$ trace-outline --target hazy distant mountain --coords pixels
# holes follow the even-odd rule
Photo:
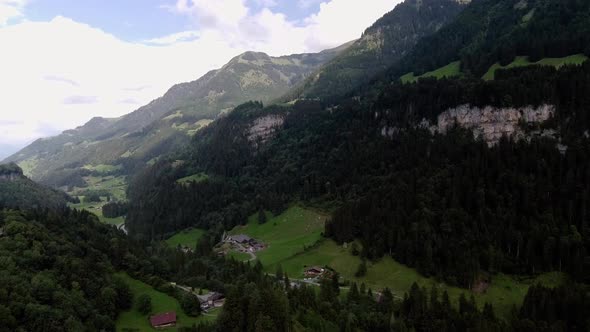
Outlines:
[[[123,171],[145,166],[145,163],[188,141],[191,136],[221,114],[248,100],[267,102],[281,96],[347,47],[348,44],[335,49],[325,51],[315,54],[301,54],[278,57],[271,57],[263,53],[247,52],[236,57],[220,69],[211,71],[196,81],[175,85],[163,96],[129,114],[116,119],[94,118],[86,124],[73,130],[66,131],[56,137],[40,139],[5,160],[7,162],[15,162],[22,166],[26,174],[35,179],[54,186],[83,185],[81,178],[83,172],[82,168],[103,165],[122,166]]]

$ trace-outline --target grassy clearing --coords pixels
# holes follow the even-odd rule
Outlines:
[[[159,292],[149,285],[132,278],[123,272],[116,275],[123,279],[130,287],[133,294],[133,306],[131,310],[120,314],[116,322],[116,327],[117,331],[123,331],[126,329],[135,329],[141,331],[157,331],[149,325],[149,317],[142,314],[138,311],[135,304],[138,297],[143,294],[149,295],[152,299],[153,313],[162,313],[171,311],[175,311],[177,315],[178,323],[175,328],[164,329],[167,331],[174,331],[179,328],[192,326],[194,324],[198,324],[202,322],[215,320],[220,310],[211,311],[207,316],[203,315],[195,318],[187,316],[182,310],[180,304],[175,298],[163,293]]]
[[[269,220],[264,224],[259,224],[257,218],[257,214],[250,217],[247,226],[239,226],[233,229],[229,234],[246,234],[266,244],[268,248],[255,254],[264,266],[267,271],[274,272],[277,264],[303,251],[305,247],[311,246],[318,242],[321,238],[321,234],[324,230],[325,216],[314,211],[300,207],[295,206],[290,208],[282,214],[278,216],[269,216]]]
[[[226,257],[230,257],[235,259],[236,261],[245,262],[250,260],[251,258],[251,256],[249,254],[241,252],[235,251],[229,251],[229,252]]]
[[[117,166],[111,165],[101,164],[99,165],[86,165],[82,168],[92,171],[103,174],[117,171],[122,169],[122,165],[115,165]]]
[[[196,182],[197,183],[202,182],[210,178],[209,177],[207,174],[203,173],[199,173],[193,175],[182,178],[177,180],[177,183],[182,184],[188,184],[192,182]]]
[[[204,230],[195,228],[191,228],[180,232],[165,241],[170,247],[175,247],[182,246],[186,247],[195,248],[198,242],[203,236],[206,232]]]
[[[117,177],[113,176],[97,177],[93,176],[89,176],[84,178],[88,185],[88,190],[102,190],[106,191],[110,193],[113,199],[121,201],[126,201],[126,194],[127,184],[126,177],[122,176]]]
[[[500,69],[504,69],[534,65],[555,66],[553,67],[559,68],[565,65],[580,65],[589,58],[582,54],[577,54],[571,56],[560,58],[546,58],[541,60],[537,62],[531,62],[527,56],[517,56],[513,62],[505,66],[502,66],[498,63],[494,64],[486,73],[482,78],[485,80],[493,80],[495,77],[495,72]]]
[[[445,66],[419,76],[414,76],[414,73],[409,73],[404,75],[400,78],[403,83],[412,83],[416,82],[421,78],[426,78],[430,77],[439,79],[447,77],[447,78],[460,76],[462,75],[460,66],[461,66],[460,61],[455,61]]]
[[[435,284],[440,291],[447,290],[452,301],[456,303],[463,292],[469,299],[472,293],[467,290],[448,286],[431,278],[426,278],[413,269],[399,263],[389,257],[384,258],[377,262],[369,262],[367,276],[358,279],[354,275],[361,261],[359,257],[353,256],[350,252],[350,248],[346,249],[331,240],[323,240],[320,244],[312,249],[281,262],[283,270],[292,278],[302,278],[304,267],[313,265],[328,266],[336,270],[345,279],[359,283],[364,283],[371,288],[378,291],[386,287],[390,288],[396,296],[402,297],[409,290],[413,283],[417,282],[420,286],[429,289]],[[504,275],[493,276],[491,287],[483,294],[474,294],[477,303],[482,307],[487,302],[493,304],[496,311],[501,317],[508,317],[513,307],[521,305],[529,286],[536,283],[540,283],[550,286],[558,285],[565,277],[559,273],[548,273],[535,278],[519,279]]]
[[[78,196],[82,203],[76,204],[69,204],[69,207],[80,210],[85,210],[94,214],[98,217],[101,222],[119,227],[121,225],[125,223],[124,217],[112,218],[108,218],[104,217],[102,211],[102,207],[106,204],[106,200],[102,199],[101,203],[97,202],[87,203],[83,202],[84,198],[83,196]]]

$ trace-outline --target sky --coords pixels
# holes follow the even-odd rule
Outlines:
[[[95,116],[117,117],[133,111],[165,93],[172,85],[197,79],[208,71],[222,66],[234,57],[246,51],[260,51],[276,56],[296,53],[315,52],[334,47],[360,37],[363,31],[395,6],[400,0],[111,0],[0,0],[0,126],[0,160],[38,138],[51,136],[83,124]]]

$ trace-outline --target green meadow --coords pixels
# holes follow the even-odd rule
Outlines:
[[[256,254],[267,272],[274,273],[279,265],[291,278],[302,279],[305,266],[327,266],[335,270],[347,281],[362,283],[378,292],[388,286],[396,296],[401,297],[409,290],[414,282],[428,289],[436,285],[441,294],[445,289],[455,304],[462,293],[468,298],[473,294],[478,304],[483,307],[486,302],[493,304],[496,311],[501,317],[508,317],[514,307],[520,306],[529,287],[534,284],[539,283],[550,286],[555,286],[562,282],[565,277],[559,273],[551,273],[529,278],[518,278],[501,274],[493,276],[491,286],[483,294],[474,294],[468,290],[450,286],[419,274],[416,270],[399,263],[389,256],[375,262],[368,262],[367,275],[359,279],[354,276],[361,261],[360,257],[352,255],[350,244],[345,247],[321,236],[326,216],[320,213],[295,205],[279,216],[270,216],[266,224],[258,224],[258,214],[251,216],[247,225],[234,228],[229,234],[246,234],[267,244],[268,248]],[[249,258],[246,254],[231,252],[228,255],[238,260],[245,260]]]
[[[102,210],[102,206],[107,203],[106,201],[98,202],[87,203],[83,202],[83,196],[78,197],[82,202],[77,204],[69,204],[69,207],[80,210],[85,210],[92,213],[96,215],[102,223],[113,225],[118,227],[126,222],[124,217],[111,218],[107,218],[103,216]]]
[[[166,331],[175,331],[179,328],[197,325],[202,322],[211,321],[215,320],[220,310],[211,312],[206,315],[202,315],[196,318],[187,316],[182,310],[179,302],[175,298],[163,293],[159,292],[149,285],[135,279],[124,273],[120,273],[116,275],[124,280],[129,286],[133,294],[133,307],[128,311],[120,314],[116,322],[116,327],[117,331],[125,331],[129,330],[136,331],[157,331],[151,327],[149,320],[149,315],[144,315],[139,312],[136,307],[136,301],[139,296],[143,294],[149,295],[152,300],[152,310],[153,314],[175,311],[177,315],[178,323],[175,328],[163,329]]]
[[[455,61],[445,66],[419,76],[414,76],[414,72],[403,75],[401,78],[402,83],[412,83],[416,82],[421,78],[426,78],[430,77],[439,79],[447,77],[448,78],[453,77],[462,76],[461,69],[461,61]]]
[[[194,182],[198,183],[206,180],[210,178],[209,177],[207,174],[203,173],[200,173],[182,178],[177,180],[177,183],[182,184],[188,184],[192,182]]]
[[[174,247],[182,246],[186,247],[195,248],[198,242],[206,232],[204,230],[195,228],[184,230],[178,233],[165,241],[170,247]]]
[[[560,58],[545,58],[536,62],[531,62],[528,56],[519,56],[515,57],[514,61],[505,66],[496,63],[490,67],[488,71],[482,76],[482,79],[487,80],[493,80],[495,76],[496,71],[500,69],[505,69],[535,65],[552,66],[558,68],[565,65],[579,65],[588,60],[588,57],[582,54],[578,54]],[[455,61],[445,66],[416,77],[413,72],[404,75],[399,78],[403,84],[416,82],[421,78],[433,77],[439,79],[446,77],[458,77],[464,75],[461,71],[460,61]]]
[[[493,80],[495,77],[495,72],[500,69],[504,69],[534,65],[553,66],[557,68],[566,65],[580,65],[589,58],[582,54],[577,54],[571,56],[560,58],[545,58],[537,62],[531,62],[527,56],[517,56],[513,62],[505,66],[502,66],[498,63],[494,64],[486,73],[482,78],[485,80]]]
[[[279,216],[273,216],[267,212],[268,220],[265,224],[258,224],[258,213],[250,217],[247,225],[234,228],[229,234],[245,234],[266,244],[269,247],[255,254],[265,267],[266,270],[274,272],[277,264],[303,251],[305,247],[310,247],[317,243],[322,237],[321,233],[324,231],[325,216],[317,212],[297,206],[293,206]]]
[[[337,271],[344,279],[359,284],[363,283],[375,291],[379,291],[387,287],[392,290],[396,296],[401,297],[409,290],[415,281],[419,286],[429,289],[434,285],[439,289],[441,294],[446,289],[451,300],[457,303],[461,294],[465,294],[468,299],[473,292],[464,289],[448,286],[431,278],[427,278],[421,275],[415,270],[397,262],[390,257],[386,257],[376,262],[367,262],[368,268],[366,276],[357,279],[354,275],[361,262],[360,256],[352,256],[350,246],[345,248],[331,240],[325,239],[312,249],[299,254],[281,262],[282,269],[292,278],[303,278],[304,267],[316,265],[329,267]],[[513,307],[521,305],[529,286],[539,283],[554,287],[563,281],[564,275],[557,273],[549,273],[533,278],[518,279],[510,276],[500,274],[493,277],[491,285],[484,294],[474,294],[477,303],[482,307],[487,302],[493,304],[497,313],[503,317],[508,317]]]

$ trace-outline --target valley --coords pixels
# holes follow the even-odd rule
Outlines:
[[[274,275],[278,268],[292,280],[302,282],[306,277],[303,272],[307,267],[316,266],[328,268],[338,273],[345,294],[351,283],[364,284],[375,292],[379,292],[386,288],[390,289],[396,297],[403,298],[415,282],[429,291],[433,286],[441,293],[448,292],[452,305],[458,306],[460,296],[473,297],[481,310],[487,302],[492,304],[500,318],[509,319],[514,307],[520,307],[530,286],[539,284],[554,288],[565,282],[567,277],[560,272],[546,273],[534,276],[512,276],[499,273],[490,276],[490,285],[480,292],[470,291],[456,287],[449,286],[433,277],[424,277],[414,269],[401,264],[390,257],[373,262],[367,262],[367,271],[365,276],[359,277],[355,275],[362,260],[358,253],[353,255],[353,245],[361,252],[362,248],[359,243],[339,245],[332,240],[321,237],[324,228],[325,214],[299,206],[293,206],[280,215],[272,217],[264,224],[259,224],[258,215],[250,216],[247,226],[237,226],[229,234],[246,234],[265,243],[268,247],[255,254],[267,273]],[[227,256],[240,261],[250,261],[250,255],[232,250]],[[183,232],[173,238],[188,236],[196,232]]]
[[[88,22],[84,30],[135,50],[105,48],[105,65],[132,57],[139,67],[128,80],[120,78],[121,67],[74,69],[71,79],[47,73],[73,67],[48,66],[38,59],[41,78],[24,70],[17,80],[0,79],[11,90],[6,99],[16,111],[0,123],[10,140],[19,141],[21,130],[38,137],[55,129],[29,119],[45,117],[61,100],[60,115],[92,120],[56,136],[37,139],[0,164],[0,332],[170,331],[187,332],[584,332],[590,330],[590,41],[590,1],[525,0],[421,0],[353,2],[330,0],[286,7],[281,1],[247,1],[213,2],[179,0],[159,9],[150,25],[154,30],[180,23],[193,30],[131,42],[116,29],[103,30]],[[29,20],[27,8],[38,3],[0,3],[0,38],[27,24],[77,24],[64,17],[44,23]],[[23,15],[4,21],[2,6],[12,6]],[[145,82],[164,86],[148,102],[132,102],[153,93]],[[42,108],[23,111],[19,105],[37,98]],[[175,61],[154,62],[153,53]],[[125,105],[134,105],[131,113],[118,112]],[[55,30],[56,42],[64,34]]]

